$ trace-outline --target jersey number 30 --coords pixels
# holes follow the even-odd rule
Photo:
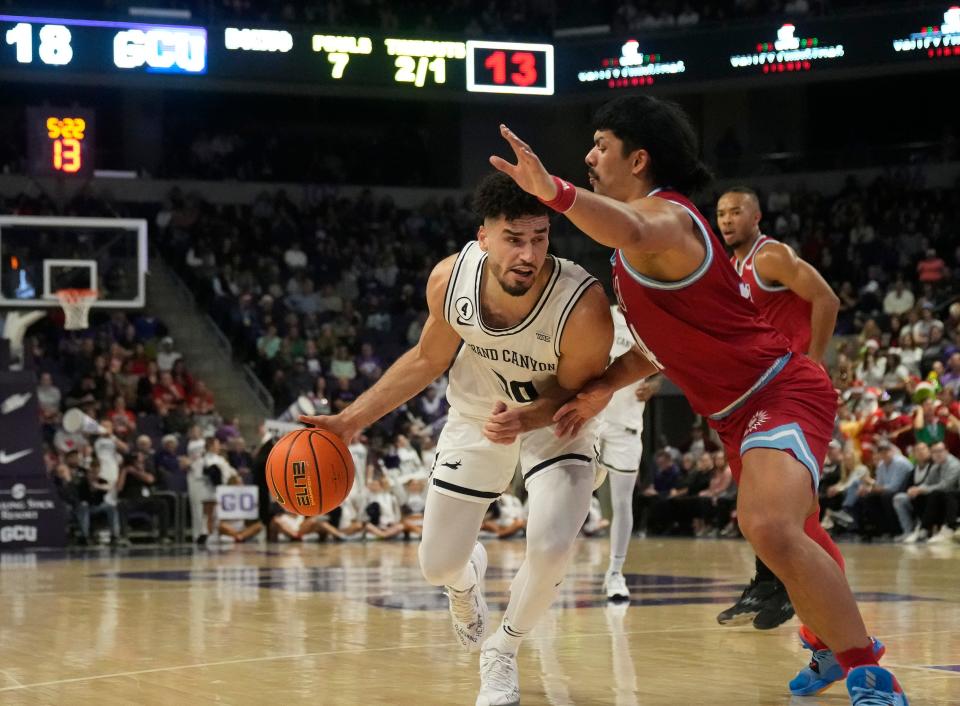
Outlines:
[[[539,395],[532,381],[508,381],[496,371],[492,371],[497,378],[505,394],[512,400],[519,403],[527,403],[532,402],[537,399]]]

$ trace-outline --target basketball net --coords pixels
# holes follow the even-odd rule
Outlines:
[[[55,293],[65,314],[64,329],[69,330],[81,330],[89,327],[88,315],[91,307],[98,297],[98,291],[89,289],[62,289]]]

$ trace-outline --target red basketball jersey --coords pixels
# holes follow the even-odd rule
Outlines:
[[[613,286],[632,334],[639,347],[684,393],[696,412],[711,416],[724,415],[765,384],[785,366],[790,357],[790,342],[762,317],[751,300],[741,295],[741,282],[705,218],[686,197],[676,192],[657,190],[650,195],[677,203],[688,212],[699,230],[705,244],[706,256],[703,262],[691,275],[678,282],[660,282],[640,274],[627,263],[621,251],[616,251],[613,258]]]
[[[762,280],[755,271],[754,260],[757,252],[766,244],[779,242],[761,234],[742,262],[737,262],[735,256],[731,260],[734,267],[747,287],[744,293],[751,298],[757,307],[773,326],[790,340],[792,351],[805,355],[808,351],[811,339],[811,317],[812,305],[785,286],[771,284]]]

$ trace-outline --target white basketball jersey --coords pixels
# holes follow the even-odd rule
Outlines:
[[[603,421],[634,430],[638,433],[642,432],[645,403],[637,400],[635,394],[637,385],[630,385],[616,391],[602,415]],[[614,305],[611,309],[614,326],[614,339],[611,351],[611,361],[625,353],[633,346],[634,342],[626,321],[618,306]]]
[[[549,255],[544,266],[552,262],[552,273],[540,297],[523,321],[507,329],[490,328],[482,320],[480,298],[483,267],[487,257],[474,240],[463,248],[454,266],[444,301],[444,317],[464,341],[450,370],[447,400],[452,407],[465,416],[487,419],[496,401],[502,401],[510,408],[533,402],[549,381],[556,376],[560,344],[566,322],[573,309],[595,278],[573,262]]]

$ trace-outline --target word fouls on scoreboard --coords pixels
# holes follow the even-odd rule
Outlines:
[[[394,82],[407,83],[422,89],[430,80],[435,84],[445,84],[447,80],[446,59],[462,60],[466,59],[466,45],[462,42],[387,38],[383,40],[387,55],[394,57]],[[312,36],[312,50],[319,53],[325,53],[331,65],[331,78],[342,79],[347,71],[352,56],[372,54],[374,45],[371,37],[361,36],[316,35]]]

